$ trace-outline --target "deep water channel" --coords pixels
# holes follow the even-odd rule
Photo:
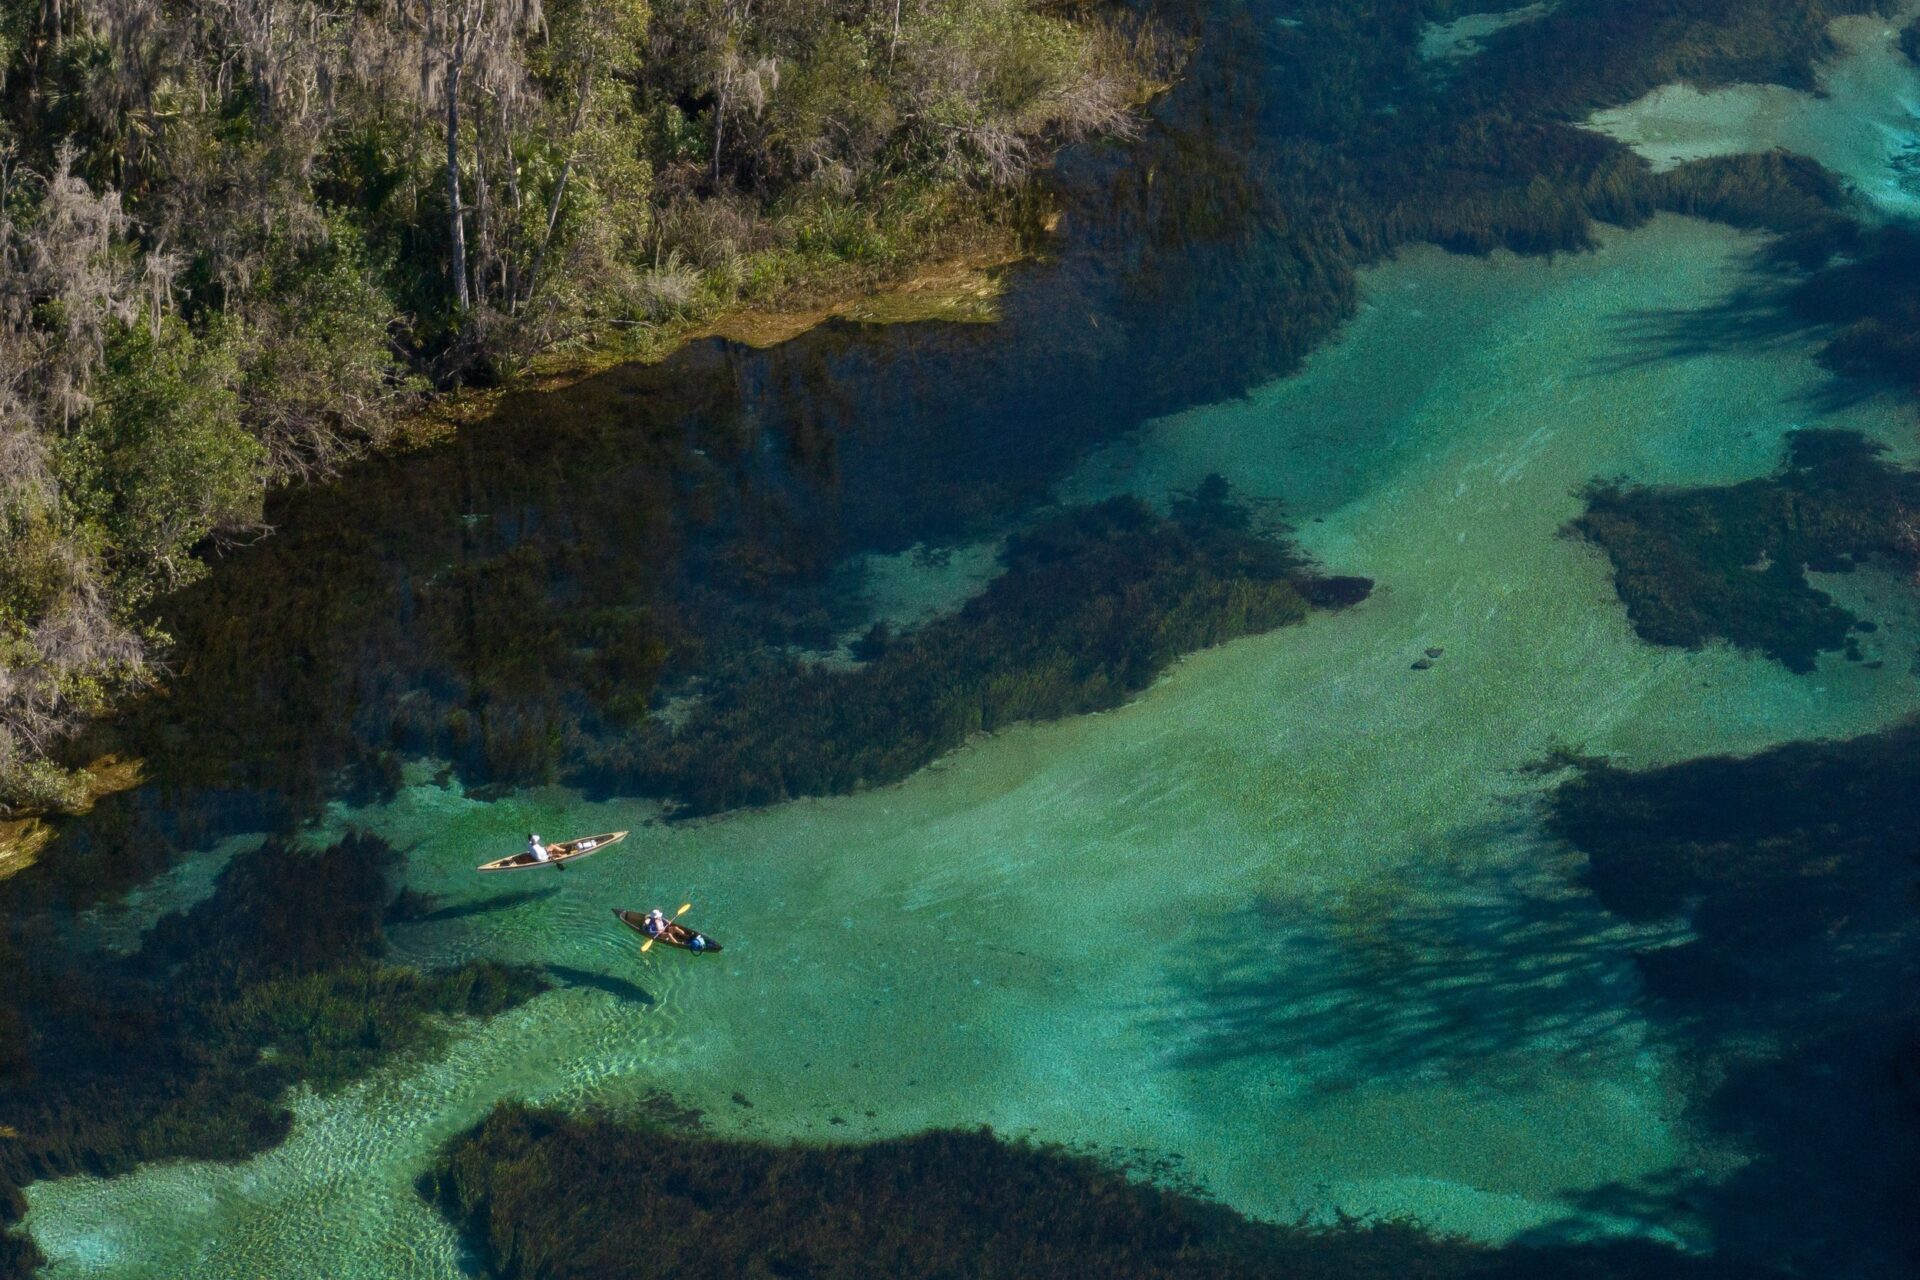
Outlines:
[[[714,614],[704,592],[755,592],[784,572],[741,561],[741,528],[813,574],[805,591],[765,588],[786,630],[764,635],[723,611],[739,642],[832,652],[879,617],[906,623],[956,606],[993,573],[993,546],[1044,506],[1132,494],[1160,507],[1217,473],[1249,510],[1282,518],[1323,569],[1379,583],[1365,603],[1192,655],[1123,708],[983,736],[896,785],[676,822],[596,774],[591,788],[466,786],[428,731],[390,798],[333,800],[306,841],[364,827],[405,851],[404,884],[438,909],[391,930],[399,960],[428,965],[485,957],[540,967],[557,987],[506,1015],[460,1029],[449,1049],[324,1097],[298,1094],[290,1140],[239,1164],[185,1163],[32,1184],[24,1226],[63,1277],[456,1277],[462,1246],[413,1186],[440,1144],[506,1099],[638,1109],[663,1092],[723,1134],[839,1142],[980,1123],[1170,1175],[1262,1219],[1395,1214],[1492,1242],[1636,1235],[1702,1250],[1726,1244],[1710,1205],[1756,1154],[1726,1125],[1707,1123],[1688,1033],[1652,1008],[1634,954],[1688,941],[1684,921],[1628,924],[1581,887],[1579,855],[1545,835],[1539,799],[1562,774],[1532,768],[1562,747],[1638,767],[1882,730],[1920,711],[1920,595],[1870,567],[1820,584],[1874,625],[1855,662],[1828,654],[1810,675],[1728,647],[1661,649],[1635,637],[1598,549],[1561,532],[1595,477],[1705,486],[1772,474],[1791,431],[1815,425],[1864,433],[1904,466],[1920,462],[1912,409],[1889,394],[1836,395],[1813,337],[1725,331],[1713,318],[1753,284],[1763,237],[1664,215],[1634,230],[1602,229],[1597,250],[1547,259],[1413,249],[1360,275],[1358,314],[1297,373],[1164,374],[1116,390],[1160,416],[1138,425],[1086,385],[1137,342],[1210,342],[1191,312],[1150,325],[1092,232],[1053,265],[1051,302],[1014,298],[1005,328],[921,335],[834,327],[772,356],[694,352],[727,395],[650,409],[660,373],[619,373],[582,393],[599,416],[517,472],[486,469],[484,446],[398,463],[423,525],[399,557],[458,559],[460,545],[578,518],[577,560],[536,566],[597,583],[654,555],[692,626]],[[220,841],[77,922],[85,947],[129,950],[144,917],[200,898],[248,825],[232,801]],[[410,670],[404,631],[335,644],[342,681],[298,696],[371,706]],[[567,871],[488,879],[471,870],[540,831],[554,837],[631,828],[624,846]],[[641,954],[609,909],[685,902],[727,949],[717,957]],[[1186,259],[1200,275],[1236,250],[1198,245]],[[499,426],[527,459],[538,421]],[[618,406],[657,425],[623,438]],[[1055,364],[1083,371],[1039,393]]]

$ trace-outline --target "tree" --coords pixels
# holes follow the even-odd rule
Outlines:
[[[444,113],[445,145],[445,175],[449,222],[449,272],[453,302],[458,313],[465,314],[473,304],[468,280],[465,222],[461,182],[462,90],[470,78],[485,81],[493,94],[517,94],[523,62],[515,56],[523,33],[542,24],[541,0],[397,0],[406,20],[421,36],[421,91],[423,99],[438,101]]]

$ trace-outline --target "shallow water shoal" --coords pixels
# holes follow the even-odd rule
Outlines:
[[[830,1140],[977,1123],[1091,1149],[1165,1159],[1237,1208],[1262,1216],[1397,1211],[1492,1240],[1553,1224],[1700,1239],[1683,1212],[1635,1220],[1577,1208],[1582,1190],[1712,1177],[1741,1157],[1696,1142],[1668,1050],[1642,1017],[1627,951],[1669,934],[1625,929],[1570,886],[1564,854],[1537,838],[1528,799],[1543,780],[1517,771],[1558,743],[1647,763],[1872,729],[1920,708],[1920,685],[1905,667],[1826,662],[1809,678],[1730,650],[1658,651],[1634,639],[1594,550],[1557,534],[1593,475],[1703,484],[1771,472],[1789,428],[1816,423],[1866,430],[1913,460],[1912,421],[1881,400],[1827,413],[1810,349],[1762,343],[1650,356],[1640,340],[1650,315],[1707,309],[1742,286],[1755,239],[1665,217],[1577,258],[1468,260],[1423,250],[1369,273],[1366,311],[1297,378],[1160,423],[1091,459],[1065,488],[1070,499],[1185,489],[1218,470],[1248,499],[1279,501],[1330,570],[1375,575],[1383,588],[1363,607],[1195,656],[1128,708],[984,739],[897,787],[678,827],[645,826],[649,807],[536,790],[486,805],[422,782],[387,807],[345,815],[409,849],[409,885],[477,909],[395,931],[403,957],[430,963],[485,954],[547,965],[562,989],[461,1038],[442,1062],[398,1068],[336,1098],[304,1101],[288,1144],[241,1166],[184,1165],[33,1186],[28,1226],[63,1276],[454,1276],[456,1242],[409,1188],[437,1144],[505,1097],[631,1104],[662,1088],[727,1132]],[[525,835],[633,826],[628,845],[563,874],[477,880],[479,854]],[[640,956],[608,910],[690,900],[724,954]],[[1888,650],[1920,642],[1909,612],[1880,617]],[[1431,671],[1409,669],[1428,645],[1446,650]]]
[[[1845,180],[1885,217],[1920,217],[1920,71],[1897,46],[1899,29],[1920,14],[1920,4],[1908,0],[1893,17],[1861,16],[1837,19],[1830,28],[1840,54],[1820,69],[1818,95],[1777,85],[1737,84],[1704,91],[1683,82],[1660,87],[1632,103],[1594,113],[1585,124],[1635,149],[1661,171],[1694,159],[1782,149],[1810,156]]]

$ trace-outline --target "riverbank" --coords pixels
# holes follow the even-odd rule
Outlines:
[[[1120,8],[1057,9],[1020,0],[933,0],[886,32],[865,14],[782,0],[723,14],[677,0],[642,7],[578,0],[548,20],[531,9],[496,13],[486,23],[486,89],[461,73],[471,50],[394,15],[326,15],[289,27],[269,60],[243,22],[228,15],[45,12],[6,50],[0,116],[15,142],[20,206],[5,228],[13,290],[35,300],[0,327],[0,358],[16,370],[16,423],[0,466],[0,632],[0,805],[16,811],[72,809],[82,802],[67,738],[147,687],[176,658],[153,607],[206,575],[211,561],[264,535],[277,491],[329,478],[394,437],[396,420],[429,391],[528,383],[521,373],[586,372],[665,350],[744,304],[784,311],[911,280],[915,266],[973,252],[1036,216],[1031,184],[1063,145],[1132,135],[1143,103],[1165,79],[1171,52],[1145,18]],[[108,84],[200,85],[166,106]],[[485,416],[486,398],[431,407],[429,419]],[[212,146],[231,127],[258,145]]]
[[[418,410],[398,418],[382,451],[402,453],[443,441],[449,432],[486,422],[512,396],[560,391],[624,365],[658,365],[690,345],[712,339],[759,350],[785,343],[835,319],[857,324],[963,323],[990,324],[999,320],[1007,273],[1045,257],[1045,239],[1058,227],[1058,212],[1048,212],[1025,231],[986,219],[954,229],[949,237],[931,240],[925,253],[880,271],[842,263],[769,299],[738,303],[666,324],[639,326],[578,346],[544,353],[497,387],[462,387],[427,398]]]

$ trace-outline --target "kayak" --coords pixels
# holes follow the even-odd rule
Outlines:
[[[659,943],[707,953],[722,951],[721,944],[678,923],[670,923],[666,932],[653,939]],[[613,913],[623,924],[645,936],[646,913],[615,908]],[[702,940],[702,946],[696,949],[692,944],[696,936]]]
[[[561,864],[588,856],[624,839],[629,834],[626,830],[585,837],[549,845],[550,858],[543,862],[534,858],[528,851],[480,865],[477,870],[484,872],[524,869]]]

